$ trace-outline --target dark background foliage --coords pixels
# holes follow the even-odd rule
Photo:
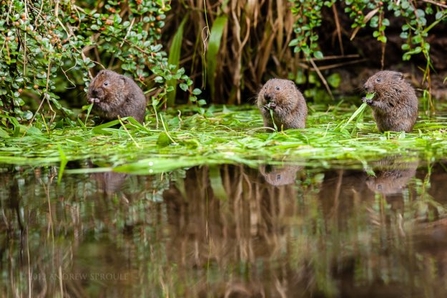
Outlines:
[[[109,68],[134,78],[143,89],[154,108],[183,103],[203,104],[205,99],[207,103],[252,104],[260,87],[270,77],[290,78],[298,84],[309,101],[329,102],[341,96],[359,95],[363,81],[375,71],[385,68],[403,71],[417,88],[429,109],[433,99],[444,98],[446,93],[443,81],[447,72],[447,63],[445,58],[447,5],[445,1],[339,0],[271,0],[255,1],[189,0],[73,1],[55,2],[48,0],[29,1],[2,0],[0,7],[0,104],[3,111],[2,124],[11,116],[25,122],[42,116],[51,122],[57,115],[69,116],[85,104],[85,91],[91,78],[101,68]]]

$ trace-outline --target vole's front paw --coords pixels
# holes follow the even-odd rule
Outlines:
[[[270,102],[264,106],[265,109],[270,110],[274,110],[276,107],[276,103],[274,102]]]
[[[372,104],[373,106],[373,100],[371,99],[369,99],[365,97],[364,98],[363,96],[362,101],[371,106]]]

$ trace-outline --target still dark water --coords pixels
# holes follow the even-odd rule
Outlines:
[[[112,173],[76,174],[65,173],[58,185],[58,167],[33,168],[21,166],[2,165],[0,174],[1,230],[1,297],[364,297],[447,297],[446,273],[447,269],[447,162],[402,161],[396,156],[368,163],[367,168],[320,168],[289,165],[282,167],[262,166],[254,169],[241,165],[201,166],[155,175],[141,176]]]

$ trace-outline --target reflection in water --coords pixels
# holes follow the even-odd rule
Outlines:
[[[109,197],[120,191],[122,187],[124,182],[128,175],[126,174],[110,172],[103,173],[92,173],[91,177],[97,184],[97,190],[104,193],[105,197]]]
[[[30,296],[35,297],[58,296],[83,297],[95,296],[192,297],[444,297],[447,293],[447,287],[444,282],[447,269],[447,221],[444,217],[447,202],[443,187],[447,180],[447,166],[442,162],[418,167],[417,162],[402,162],[392,157],[368,164],[376,176],[362,170],[336,169],[319,170],[293,166],[281,168],[265,166],[255,169],[238,165],[202,166],[160,175],[140,176],[105,173],[78,175],[65,175],[57,185],[57,167],[36,168],[4,166],[0,173],[1,231],[1,296]]]
[[[409,182],[411,178],[415,177],[418,161],[404,162],[396,156],[392,156],[380,160],[372,164],[375,174],[375,176],[368,177],[367,184],[372,191],[388,195],[397,194],[402,192]]]
[[[284,167],[265,165],[259,167],[260,172],[264,177],[266,182],[272,185],[280,186],[281,185],[293,184],[296,179],[296,172],[303,168],[299,166],[282,166]]]

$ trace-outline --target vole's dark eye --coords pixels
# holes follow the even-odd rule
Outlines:
[[[280,87],[276,86],[275,89],[279,91],[280,89]]]
[[[106,87],[110,86],[109,85],[109,81],[107,80],[103,82],[103,86]]]
[[[381,78],[376,78],[376,82],[380,83],[381,82]]]

